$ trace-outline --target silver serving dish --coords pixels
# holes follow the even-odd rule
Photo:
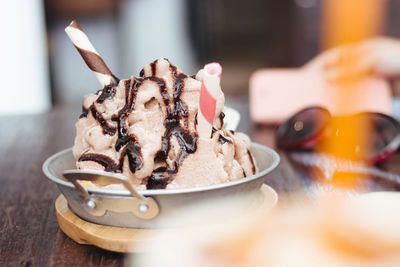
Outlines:
[[[101,172],[91,171],[83,173],[77,170],[71,148],[58,152],[47,159],[43,165],[43,172],[49,179],[56,183],[61,192],[67,200],[70,208],[75,214],[88,221],[104,225],[137,228],[150,228],[164,226],[177,226],[178,222],[170,221],[179,209],[208,200],[217,203],[218,200],[234,196],[239,196],[237,210],[245,210],[256,198],[267,175],[276,168],[280,160],[279,155],[273,150],[260,144],[252,143],[250,149],[259,167],[259,172],[255,175],[230,182],[194,188],[151,190],[135,190],[125,176]],[[98,187],[84,187],[79,181],[86,180],[104,183],[121,183],[127,190],[106,189]]]

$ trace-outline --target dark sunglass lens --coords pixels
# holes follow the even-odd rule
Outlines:
[[[326,109],[319,107],[314,107],[312,108],[308,108],[301,111],[296,114],[278,128],[277,133],[277,143],[279,148],[286,149],[294,149],[310,147],[318,140],[329,121],[331,117],[329,113]]]
[[[397,150],[400,145],[400,126],[398,122],[394,119],[390,117],[383,114],[375,113],[364,113],[360,115],[360,116],[365,124],[365,128],[368,132],[366,134],[366,142],[368,143],[366,147],[367,151],[360,151],[360,153],[364,153],[366,155],[359,155],[373,162],[377,162],[381,161],[385,159]]]

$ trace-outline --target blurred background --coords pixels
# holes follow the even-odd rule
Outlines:
[[[80,104],[83,95],[101,89],[95,77],[87,67],[63,30],[75,18],[87,34],[95,47],[115,75],[122,79],[138,74],[143,66],[157,58],[166,57],[187,74],[195,74],[206,62],[219,61],[224,69],[222,86],[226,95],[234,97],[247,97],[249,76],[257,69],[268,67],[296,67],[304,64],[319,52],[319,43],[321,8],[321,0],[251,0],[241,1],[219,0],[15,0],[2,2],[3,14],[1,18],[3,38],[0,51],[2,61],[0,73],[3,83],[0,89],[1,96],[5,99],[0,107],[0,115],[10,114],[42,112],[57,104]],[[400,1],[390,0],[381,2],[388,6],[382,35],[400,37]]]

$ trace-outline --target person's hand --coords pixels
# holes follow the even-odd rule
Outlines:
[[[400,78],[400,40],[383,37],[378,37],[358,43],[341,46],[328,50],[319,55],[308,63],[307,63],[306,67],[320,68],[327,80],[333,80],[350,79],[354,77],[359,77],[364,75],[375,74],[384,76],[388,78]]]

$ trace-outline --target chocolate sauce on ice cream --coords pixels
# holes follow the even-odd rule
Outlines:
[[[122,173],[128,177],[140,188],[157,189],[198,186],[227,181],[256,173],[256,167],[248,150],[249,140],[223,129],[223,120],[225,115],[222,111],[224,102],[223,93],[217,100],[217,114],[211,139],[199,139],[197,132],[197,106],[201,83],[201,72],[196,76],[187,76],[165,59],[159,59],[144,67],[140,73],[140,77],[132,77],[128,80],[121,80],[118,85],[107,85],[96,94],[85,96],[83,110],[77,124],[77,134],[73,151],[79,169],[102,169],[106,171]],[[198,176],[198,181],[191,176]]]
[[[103,103],[106,99],[108,100],[113,98],[115,94],[115,90],[116,90],[115,86],[111,85],[107,85],[102,89],[101,94],[97,99],[96,102],[99,103]]]

